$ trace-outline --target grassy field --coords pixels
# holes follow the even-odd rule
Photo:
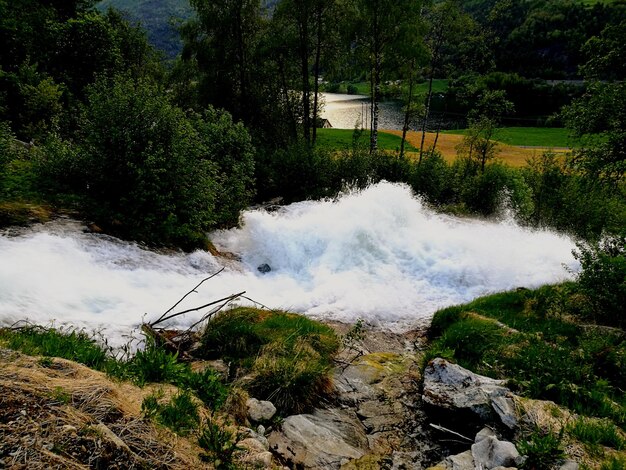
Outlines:
[[[561,128],[518,127],[509,127],[507,128],[501,128],[497,130],[496,140],[509,145],[520,146],[534,146],[550,148],[557,148],[570,147],[572,143],[570,140],[567,129]],[[464,135],[468,129],[461,129],[459,130],[448,130],[442,131],[442,133]]]
[[[337,149],[351,148],[354,131],[349,129],[317,129],[317,145],[322,148]],[[394,151],[399,150],[401,143],[401,137],[385,132],[379,132],[378,143],[380,149]],[[360,138],[360,144],[367,147],[369,144],[369,132],[365,129]],[[405,150],[410,151],[418,150],[408,142]]]

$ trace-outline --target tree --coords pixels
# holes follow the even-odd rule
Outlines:
[[[591,81],[584,95],[565,108],[563,114],[566,124],[581,141],[582,145],[573,152],[572,165],[595,181],[615,185],[624,180],[626,172],[626,85],[623,81],[626,77],[626,49],[622,41],[626,36],[626,20],[617,26],[607,26],[599,37],[593,37],[587,43],[584,49],[589,56],[589,60],[581,69]]]
[[[90,88],[82,127],[83,131],[82,160],[83,186],[75,189],[90,199],[89,215],[112,233],[157,244],[173,244],[192,249],[206,241],[205,232],[211,228],[236,224],[239,211],[248,204],[251,195],[252,149],[249,136],[241,125],[234,125],[227,114],[210,109],[203,115],[188,116],[170,103],[163,89],[145,79],[136,80],[123,76],[110,80],[101,80]]]
[[[384,74],[394,54],[394,48],[407,39],[405,35],[410,29],[405,26],[417,24],[421,8],[421,2],[406,0],[399,1],[383,0],[358,0],[358,19],[357,42],[362,49],[369,72],[371,87],[371,115],[370,152],[377,152],[378,143],[379,103],[381,99],[381,90]]]
[[[502,116],[513,111],[513,104],[507,99],[504,91],[500,90],[493,91],[489,90],[484,90],[477,103],[475,108],[471,110],[468,116],[469,128],[458,150],[460,154],[465,154],[469,160],[476,158],[480,164],[481,172],[484,173],[486,161],[495,157],[497,144],[494,139],[496,134],[498,125]]]
[[[429,123],[433,92],[433,81],[437,73],[441,71],[444,61],[446,47],[459,41],[461,32],[470,28],[472,22],[470,17],[462,11],[458,0],[446,0],[434,4],[427,15],[428,29],[426,36],[426,44],[430,57],[429,64],[426,71],[428,86],[421,126],[422,132],[418,165],[421,164],[424,153],[425,136]]]

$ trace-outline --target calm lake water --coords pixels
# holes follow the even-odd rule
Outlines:
[[[370,108],[369,97],[362,95],[355,95],[328,93],[321,93],[324,105],[321,116],[329,121],[333,128],[346,129],[354,129],[357,124],[361,127],[367,129],[371,127],[370,116]],[[379,129],[399,130],[402,129],[403,118],[400,101],[389,100],[379,104],[380,113],[379,118]]]

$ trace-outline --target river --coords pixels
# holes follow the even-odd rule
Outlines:
[[[579,266],[572,255],[573,239],[550,231],[524,229],[506,217],[499,221],[463,219],[435,213],[414,196],[407,186],[382,182],[359,192],[346,194],[335,201],[300,202],[273,212],[254,210],[243,213],[243,227],[211,234],[218,249],[239,254],[241,261],[227,260],[199,251],[193,253],[157,252],[107,236],[83,232],[81,223],[66,218],[25,229],[12,229],[0,234],[0,325],[9,325],[19,320],[60,326],[66,324],[101,330],[114,346],[122,344],[141,321],[155,319],[202,279],[224,266],[225,271],[203,285],[178,308],[194,307],[240,291],[264,305],[303,313],[318,318],[352,322],[361,318],[374,325],[401,331],[427,323],[436,309],[470,300],[484,294],[519,287],[531,287],[567,280]],[[198,319],[202,312],[179,318],[172,326],[185,327]],[[256,269],[265,262],[273,269],[264,275]]]
[[[321,117],[328,120],[333,128],[346,129],[354,129],[356,125],[362,128],[367,129],[371,128],[370,107],[369,97],[362,95],[334,94],[335,93],[321,93],[323,108]],[[402,130],[403,118],[400,101],[394,100],[386,100],[379,104],[380,113],[379,118],[379,129],[396,130]]]

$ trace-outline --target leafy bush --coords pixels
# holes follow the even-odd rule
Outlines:
[[[624,313],[624,305],[626,305],[626,235],[608,237],[596,244],[578,244],[578,252],[574,253],[575,257],[580,260],[582,270],[578,276],[577,291],[585,297],[589,304],[587,311],[588,316],[599,322],[610,325],[626,327],[626,317]]]
[[[214,370],[208,368],[201,372],[191,372],[184,375],[177,380],[178,385],[192,390],[195,394],[209,409],[214,410],[220,409],[225,402],[228,395],[228,388],[223,384],[221,376]]]
[[[147,396],[143,401],[141,407],[143,415],[158,422],[183,436],[190,434],[200,424],[200,417],[198,411],[198,405],[194,401],[190,393],[186,391],[182,391],[173,396],[169,401],[164,402],[161,400],[162,394],[157,393]]]
[[[532,470],[542,470],[551,468],[565,457],[564,448],[562,441],[562,433],[555,434],[550,431],[543,431],[536,428],[528,437],[517,442],[517,446],[521,454],[527,457],[522,467],[523,469]]]

